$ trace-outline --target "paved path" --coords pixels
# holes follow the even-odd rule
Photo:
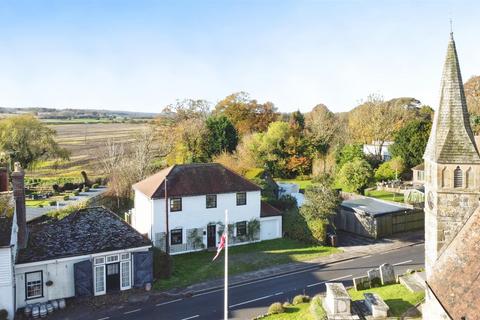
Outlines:
[[[312,263],[302,269],[285,274],[253,280],[231,285],[229,289],[230,297],[229,305],[230,319],[250,319],[266,312],[269,305],[273,302],[291,300],[295,295],[304,293],[312,296],[325,290],[325,282],[334,281],[340,281],[350,286],[352,277],[364,275],[366,271],[383,263],[389,263],[395,266],[397,274],[403,272],[409,268],[421,268],[424,264],[424,247],[422,242],[378,253],[366,254],[354,259],[333,262],[325,264]],[[197,319],[206,319],[210,320],[223,319],[223,288],[214,288],[209,290],[195,292],[192,297],[173,297],[169,300],[157,301],[152,299],[120,306],[115,306],[89,313],[88,319],[98,320],[117,319],[121,320],[146,319],[184,320]],[[62,319],[78,319],[73,316]]]

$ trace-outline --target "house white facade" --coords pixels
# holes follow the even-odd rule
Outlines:
[[[166,220],[166,211],[168,210],[168,224],[170,253],[174,254],[216,247],[224,228],[224,213],[228,209],[231,243],[236,244],[282,237],[282,219],[280,211],[269,215],[264,213],[266,204],[262,204],[260,188],[249,181],[229,171],[219,164],[196,164],[191,165],[174,166],[163,170],[168,170],[171,177],[167,185],[168,209],[165,205],[165,197],[156,197],[152,188],[156,190],[162,185],[167,174],[155,175],[134,186],[134,208],[131,221],[133,227],[143,234],[147,234],[157,247],[165,248]],[[198,180],[211,175],[219,176],[214,182],[216,190],[211,190],[208,184]],[[198,194],[199,190],[195,189],[195,194],[191,195],[193,189],[189,185],[189,179],[197,181],[195,183],[203,194]],[[187,185],[184,194],[174,183],[182,186]],[[168,198],[169,188],[171,184],[172,196]],[[145,183],[153,187],[149,189],[145,188]],[[164,191],[156,194],[164,195]],[[207,175],[203,170],[209,171]],[[156,177],[156,181],[151,181]]]
[[[364,144],[363,147],[363,153],[366,155],[380,155],[383,161],[387,161],[391,159],[391,154],[389,150],[389,147],[394,143],[391,141],[385,141],[382,145],[381,143],[377,141],[373,141],[372,144]]]

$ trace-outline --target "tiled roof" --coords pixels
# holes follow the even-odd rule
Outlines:
[[[147,246],[151,245],[151,242],[111,211],[103,207],[93,207],[79,210],[60,220],[53,218],[43,216],[28,223],[28,243],[26,248],[19,251],[17,259],[17,263],[25,263],[69,257],[104,252]]]
[[[424,155],[424,159],[439,163],[480,163],[480,157],[478,153],[473,134],[470,124],[461,73],[453,35],[451,35],[442,76],[439,108],[436,110],[431,132]]]
[[[479,302],[480,292],[480,259],[479,255],[480,249],[480,209],[477,209],[470,217],[457,235],[439,257],[435,264],[431,275],[427,282],[437,298],[444,308],[453,319],[477,319],[480,314],[480,306]]]
[[[424,171],[424,163],[422,163],[412,168],[412,170]]]
[[[202,163],[200,164],[191,164],[177,165],[164,169],[157,173],[134,185],[133,188],[143,193],[148,197],[153,199],[164,198],[165,192],[165,179],[167,176],[167,192],[169,197],[180,196],[188,196],[247,191],[258,191],[262,188],[221,165],[216,163]]]
[[[282,215],[282,211],[281,211],[268,203],[264,201],[261,201],[261,212],[260,217],[267,217],[276,216],[280,216]]]

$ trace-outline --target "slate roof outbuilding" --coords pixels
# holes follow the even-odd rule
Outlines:
[[[155,174],[133,185],[133,188],[141,192],[151,199],[165,198],[165,178],[167,178],[167,189],[168,197],[194,196],[196,195],[217,194],[235,192],[260,191],[260,187],[234,172],[217,163],[198,163],[194,164],[189,164],[175,165],[162,170]]]
[[[404,206],[400,204],[391,203],[373,198],[369,197],[363,197],[363,198],[344,200],[340,206],[351,211],[361,211],[373,217],[383,216],[383,215],[412,210],[408,207]]]
[[[46,216],[41,217],[28,222],[28,243],[26,248],[19,251],[17,258],[17,264],[19,264],[63,258],[139,247],[150,246],[151,242],[113,212],[103,207],[93,207],[79,210],[60,220]]]

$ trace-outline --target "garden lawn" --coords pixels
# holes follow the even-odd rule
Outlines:
[[[278,314],[270,315],[261,319],[272,320],[314,320],[313,316],[311,314],[309,309],[310,303],[300,303],[302,304],[294,305],[285,308],[285,312],[280,314]]]
[[[304,190],[308,187],[312,185],[312,180],[306,180],[288,179],[275,179],[276,182],[281,183],[293,183],[299,185],[299,188]]]
[[[389,192],[381,190],[370,190],[372,191],[367,191],[366,190],[365,195],[371,197],[384,200],[393,201],[403,203],[404,201],[404,195],[400,193],[397,193]]]
[[[312,260],[319,257],[341,252],[341,250],[336,248],[324,246],[310,245],[297,241],[284,238],[265,241],[232,247],[229,247],[229,274],[233,275],[245,272],[258,270],[270,266],[292,262]],[[215,252],[202,251],[172,256],[173,262],[173,275],[168,279],[157,280],[154,286],[157,289],[164,290],[179,287],[185,287],[195,283],[217,278],[223,277],[223,253],[216,261],[212,262]]]
[[[400,317],[410,308],[421,302],[424,298],[424,292],[413,293],[400,284],[394,284],[381,287],[358,291],[357,292],[354,288],[347,290],[353,300],[363,300],[364,298],[363,294],[369,292],[373,292],[378,294],[387,304],[390,308],[389,313],[390,316]]]

